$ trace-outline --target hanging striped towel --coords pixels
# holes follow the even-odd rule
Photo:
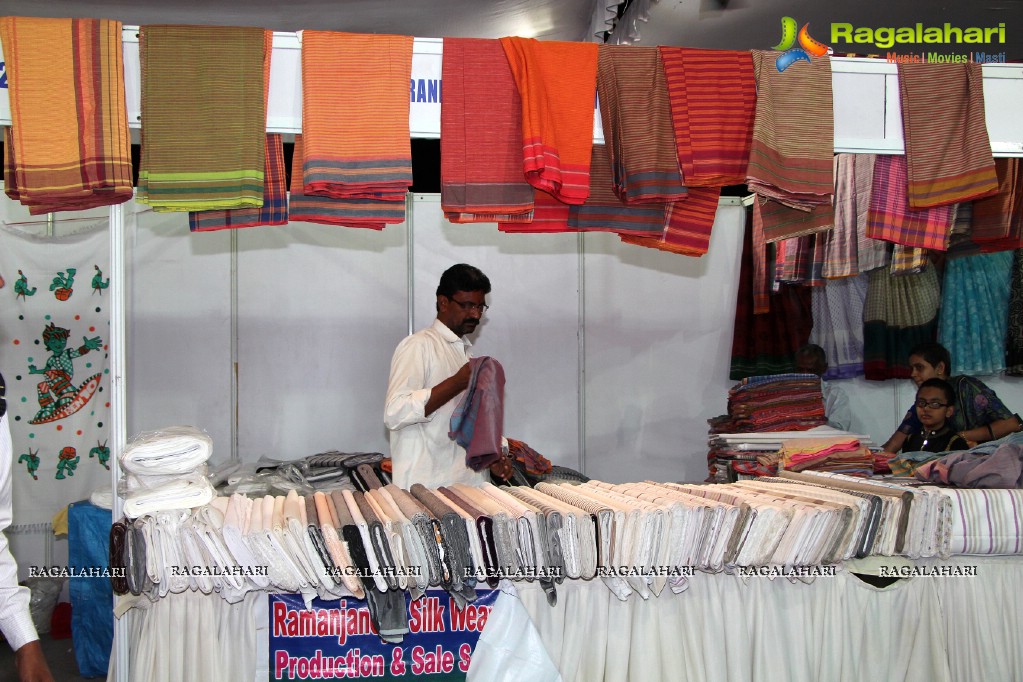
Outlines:
[[[368,198],[348,198],[342,199],[304,193],[303,183],[301,170],[305,156],[303,135],[296,135],[292,167],[288,213],[290,222],[307,222],[382,230],[387,223],[400,223],[405,219],[405,203],[385,202]]]
[[[488,222],[528,222],[532,219],[533,189],[525,180],[522,168],[521,102],[504,50],[498,40],[455,38],[444,38],[442,67],[443,103],[441,110],[441,203],[448,220],[455,223]]]
[[[262,207],[264,199],[264,175],[266,132],[265,74],[272,49],[272,33],[263,29],[210,26],[142,26],[140,32],[142,151],[138,185],[138,201],[152,206],[157,211],[183,211]]]
[[[747,51],[708,50],[660,46],[660,54],[667,83],[679,164],[686,187],[736,185],[745,183],[753,132],[754,115],[756,108],[756,82],[751,54]]]
[[[627,204],[671,201],[684,198],[686,194],[678,164],[667,87],[659,51],[656,47],[600,45],[598,49],[597,88],[605,143],[612,173],[614,192]]]
[[[6,195],[25,204],[33,215],[57,211],[78,210],[121,203],[132,197],[132,174],[130,140],[127,119],[120,22],[94,19],[51,19],[16,17],[1,17],[0,34],[8,78],[12,127],[4,130]]]
[[[934,207],[992,195],[997,191],[998,183],[986,124],[981,64],[971,62],[960,64],[898,64],[899,87],[908,170],[908,198],[912,208]]]
[[[757,86],[757,101],[747,180],[750,189],[763,196],[770,197],[790,206],[807,211],[818,205],[830,203],[833,190],[834,119],[831,68],[828,56],[813,58],[811,62],[796,62],[784,72],[779,72],[775,66],[776,52],[754,50],[753,57]]]
[[[910,208],[907,196],[906,171],[906,156],[883,155],[876,157],[866,235],[870,238],[882,239],[910,247],[943,251],[947,249],[953,218],[953,205],[946,205],[918,210]]]
[[[411,148],[409,122],[409,88],[413,47],[413,37],[394,35],[370,35],[304,30],[302,38],[303,130],[304,157],[301,165],[293,165],[293,174],[301,174],[304,195],[342,200],[332,205],[337,225],[374,227],[404,221],[405,194],[412,183]]]
[[[597,43],[546,41],[514,37],[500,38],[522,102],[523,167],[527,181],[567,204],[581,204],[589,194],[589,170],[593,135],[594,101],[596,91]]]
[[[254,208],[193,212],[189,212],[189,229],[193,232],[203,232],[266,225],[287,225],[288,219],[286,172],[282,138],[281,134],[268,134],[266,140],[264,180],[264,202],[261,208]]]

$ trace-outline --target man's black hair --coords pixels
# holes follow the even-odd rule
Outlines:
[[[470,292],[481,291],[485,294],[490,293],[491,285],[487,276],[476,267],[462,263],[450,267],[442,274],[435,295],[451,298],[454,293],[459,291]]]

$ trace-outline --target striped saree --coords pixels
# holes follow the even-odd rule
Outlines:
[[[444,38],[442,67],[443,103],[441,110],[441,203],[448,221],[455,223],[488,222],[530,222],[533,214],[533,189],[525,180],[522,167],[521,101],[504,51],[499,41],[467,38]]]
[[[921,64],[901,63],[897,64],[906,154],[908,161],[908,204],[914,208],[934,207],[988,196],[996,192],[998,185],[986,123],[981,64],[971,62],[960,64]]]
[[[686,187],[730,186],[745,183],[752,139],[754,116],[756,108],[756,83],[751,55],[748,51],[708,50],[660,46],[659,50],[667,83],[679,165]]]
[[[143,26],[140,30],[142,150],[137,199],[159,211],[188,211],[262,207],[264,200],[264,175],[266,132],[266,80],[272,47],[272,33],[263,29],[214,26]]]
[[[122,203],[132,197],[132,173],[123,66],[121,22],[104,20],[4,17],[0,19],[0,34],[7,66],[12,127],[4,129],[5,191],[9,197],[27,206],[32,215],[64,210],[78,210]]]
[[[301,175],[304,195],[341,200],[331,208],[338,224],[359,227],[381,228],[384,224],[404,222],[405,195],[412,182],[411,149],[409,123],[409,87],[413,46],[413,37],[393,35],[370,35],[316,31],[304,31],[302,49],[304,161],[292,173]]]
[[[867,237],[886,240],[909,247],[942,251],[947,249],[954,216],[954,206],[946,205],[917,210],[910,207],[907,195],[906,172],[907,158],[900,155],[884,155],[876,157],[867,224]]]
[[[542,41],[529,38],[508,37],[500,38],[522,102],[523,168],[527,180],[532,186],[548,192],[557,199],[568,204],[581,204],[589,194],[589,171],[593,133],[593,102],[596,89],[597,59],[598,46],[594,43]]]

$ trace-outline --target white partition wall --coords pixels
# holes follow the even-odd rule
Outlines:
[[[256,228],[238,231],[238,368],[239,454],[242,459],[294,459],[329,450],[387,452],[382,414],[391,350],[405,334],[407,315],[406,226],[394,225],[382,231],[297,223],[286,226]]]
[[[734,200],[718,209],[708,254],[697,259],[621,243],[615,234],[586,235],[585,269],[586,395],[586,472],[589,476],[616,482],[642,480],[702,480],[706,475],[706,419],[726,412],[730,353],[744,224],[744,208]]]

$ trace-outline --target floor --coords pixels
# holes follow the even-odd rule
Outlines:
[[[41,640],[45,655],[55,682],[82,682],[86,680],[104,680],[106,676],[87,678],[80,676],[73,649],[72,639],[54,639],[48,634],[42,634]],[[14,654],[7,642],[0,640],[0,682],[18,682],[14,664]]]

